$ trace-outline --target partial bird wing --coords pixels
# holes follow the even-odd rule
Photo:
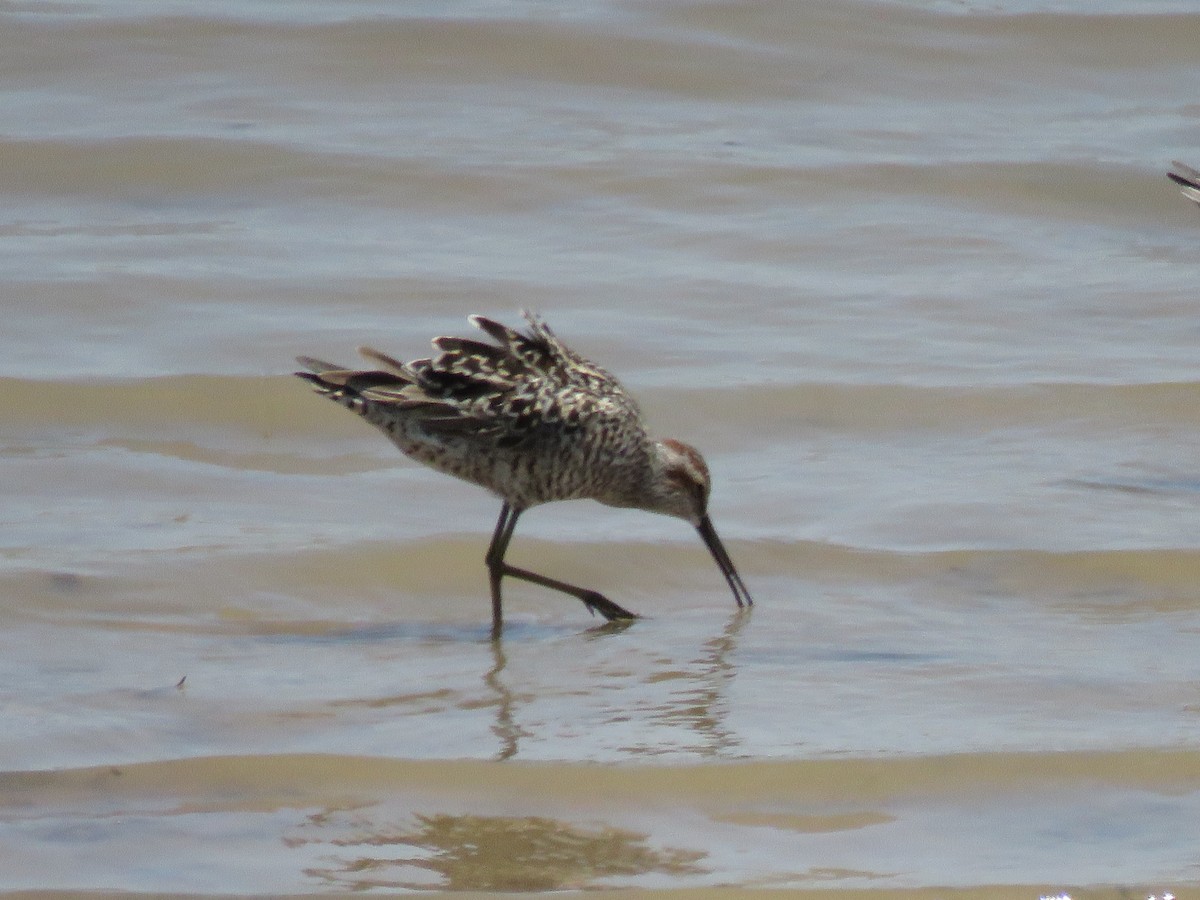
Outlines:
[[[1200,205],[1200,171],[1190,167],[1178,161],[1172,161],[1172,170],[1167,173],[1168,178],[1180,185],[1182,194],[1187,198]]]
[[[501,349],[520,362],[540,378],[560,386],[569,386],[603,395],[607,394],[624,393],[624,389],[612,374],[586,359],[563,343],[539,316],[527,310],[521,311],[529,326],[529,332],[519,332],[491,319],[477,315],[469,317],[471,322],[495,340]],[[439,342],[447,339],[437,339],[434,346],[440,346]]]
[[[305,370],[294,373],[311,383],[316,391],[374,421],[372,407],[387,407],[420,420],[427,429],[434,432],[450,432],[468,429],[472,423],[453,405],[425,389],[418,374],[405,364],[370,348],[359,348],[365,357],[380,364],[382,368],[367,370],[353,369],[306,356],[296,358]]]
[[[493,344],[461,337],[436,337],[432,343],[438,355],[405,363],[366,346],[359,353],[379,367],[372,370],[352,370],[306,357],[299,358],[308,371],[295,373],[313,383],[317,390],[371,418],[369,405],[388,407],[417,421],[427,432],[440,434],[467,433],[513,447],[544,428],[571,429],[586,421],[598,422],[609,412],[636,410],[636,404],[612,375],[571,350],[535,315],[525,312],[530,329],[523,333],[480,315],[469,320],[497,342]]]

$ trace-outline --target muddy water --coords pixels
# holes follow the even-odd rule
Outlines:
[[[182,2],[156,8],[119,3],[11,4],[0,11],[0,617],[0,891],[276,896],[412,889],[536,891],[614,887],[629,895],[729,896],[783,886],[811,897],[1185,897],[1200,884],[1195,836],[1200,802],[1200,432],[1196,292],[1200,213],[1162,175],[1173,157],[1200,164],[1197,17],[1190,4],[852,3],[441,4]],[[656,430],[702,447],[715,477],[711,515],[759,603],[741,616],[696,535],[683,523],[579,502],[530,511],[511,548],[513,562],[597,588],[647,617],[626,628],[600,627],[577,602],[522,584],[508,589],[509,630],[492,643],[482,555],[499,508],[495,498],[407,462],[373,431],[288,377],[296,353],[349,360],[361,342],[409,357],[477,311],[511,320],[520,306],[539,308],[565,339],[623,377]]]

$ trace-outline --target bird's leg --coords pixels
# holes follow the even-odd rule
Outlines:
[[[638,618],[637,614],[630,612],[594,590],[583,588],[533,572],[515,567],[505,563],[503,567],[503,574],[517,578],[568,594],[582,601],[589,610],[602,616],[608,621],[619,620],[629,620]]]
[[[504,557],[513,534],[517,520],[522,510],[514,509],[505,501],[485,561],[489,570],[493,609],[493,636],[499,636],[502,624],[500,583],[503,577],[507,575],[571,595],[580,600],[592,613],[598,613],[607,620],[627,620],[637,618],[636,614],[630,612],[597,592],[507,564]]]
[[[492,539],[485,557],[485,563],[488,567],[493,617],[492,633],[494,638],[499,637],[502,627],[502,610],[501,581],[504,575],[505,565],[503,560],[514,531],[516,523],[521,511],[515,510],[505,501],[502,508]]]

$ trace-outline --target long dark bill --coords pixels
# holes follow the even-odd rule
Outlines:
[[[716,562],[734,594],[735,601],[738,607],[752,606],[753,602],[751,597],[726,550],[719,538],[707,514],[700,521],[697,530]]]

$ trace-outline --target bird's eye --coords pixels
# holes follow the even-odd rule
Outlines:
[[[696,475],[684,467],[670,469],[666,473],[666,478],[674,489],[679,493],[689,498],[698,510],[703,511],[707,506],[708,487],[704,482],[697,480]]]
[[[665,475],[666,479],[674,489],[681,493],[689,493],[695,488],[695,481],[685,469],[681,468],[671,468],[666,471]]]

